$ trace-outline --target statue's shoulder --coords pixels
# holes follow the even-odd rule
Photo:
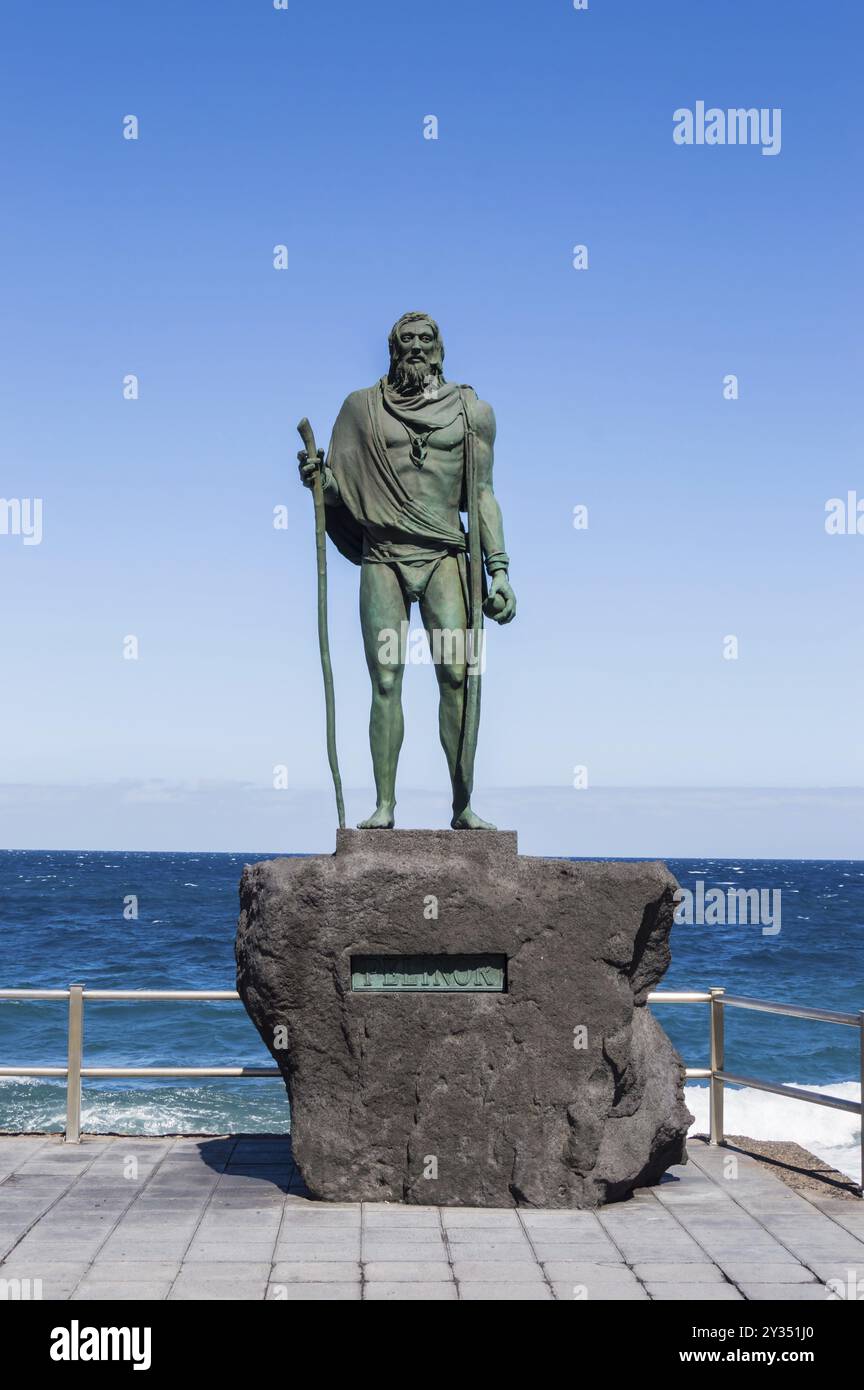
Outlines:
[[[377,381],[374,385],[351,392],[344,400],[342,410],[351,413],[368,409],[370,399],[380,391],[380,385]]]
[[[363,427],[368,421],[371,401],[380,388],[377,383],[370,387],[357,390],[352,392],[344,399],[337,418],[337,424],[341,430],[354,427]]]
[[[479,397],[475,389],[469,385],[462,384],[459,388],[468,398],[471,415],[475,428],[481,436],[491,441],[495,439],[496,425],[494,412],[491,405]]]

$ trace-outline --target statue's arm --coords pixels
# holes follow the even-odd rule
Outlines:
[[[342,499],[338,483],[331,469],[324,460],[323,452],[319,451],[318,459],[310,459],[304,449],[297,453],[301,481],[305,487],[312,489],[315,473],[320,470],[323,496],[325,505],[334,505]]]
[[[475,464],[477,471],[480,538],[486,569],[491,578],[487,614],[502,625],[510,622],[516,613],[516,598],[509,581],[509,559],[505,546],[502,512],[493,491],[493,468],[496,427],[494,412],[488,404],[479,400],[474,407],[475,443]],[[497,597],[503,605],[496,611],[491,602]]]
[[[500,571],[508,572],[509,561],[505,545],[502,512],[493,490],[493,469],[496,423],[493,409],[486,402],[478,401],[475,406],[475,464],[477,469],[480,534],[482,549],[487,572],[491,576]]]
[[[342,500],[338,482],[329,466],[325,463],[322,469],[322,488],[325,505],[332,506],[337,504]]]

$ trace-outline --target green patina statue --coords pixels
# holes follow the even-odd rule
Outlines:
[[[479,400],[472,388],[445,381],[443,374],[444,346],[437,324],[425,313],[405,313],[389,336],[389,374],[371,387],[350,394],[339,411],[327,456],[299,453],[301,481],[323,493],[325,529],[342,554],[360,566],[360,617],[367,663],[372,683],[370,738],[377,797],[376,808],[360,829],[393,828],[396,770],[404,729],[401,694],[405,658],[404,641],[411,605],[416,599],[429,641],[439,685],[439,729],[453,788],[453,829],[493,830],[471,808],[483,646],[483,615],[505,625],[515,616],[516,600],[509,582],[501,512],[492,489],[495,419],[491,406]],[[467,513],[467,531],[462,527],[461,513]],[[483,564],[491,580],[487,593]]]

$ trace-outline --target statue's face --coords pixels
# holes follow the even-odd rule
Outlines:
[[[402,324],[397,336],[396,343],[396,365],[410,367],[412,374],[422,375],[441,368],[441,358],[440,343],[430,322],[424,318]]]

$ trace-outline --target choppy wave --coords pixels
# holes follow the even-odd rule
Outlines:
[[[178,1133],[270,1133],[289,1132],[290,1114],[286,1093],[280,1078],[222,1083],[210,1081],[164,1084],[151,1082],[136,1086],[84,1085],[80,1126],[85,1132],[151,1135]],[[4,1078],[0,1078],[0,1129],[12,1132],[62,1132],[65,1127],[65,1082],[37,1078]]]

